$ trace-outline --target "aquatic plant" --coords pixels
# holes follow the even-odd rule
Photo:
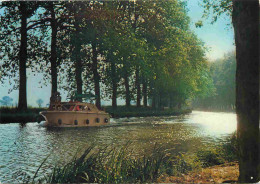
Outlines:
[[[43,164],[38,168],[31,182],[64,183],[107,183],[125,183],[152,182],[156,182],[161,175],[181,176],[190,172],[196,172],[201,170],[201,168],[222,164],[231,161],[235,160],[235,151],[232,147],[235,138],[231,137],[221,146],[214,148],[207,147],[195,153],[180,153],[177,155],[172,155],[168,149],[155,145],[152,150],[142,155],[136,155],[132,149],[131,151],[128,143],[119,148],[115,147],[107,147],[100,149],[93,146],[88,147],[82,155],[78,158],[74,157],[70,162],[62,166],[56,166],[48,176],[44,177],[40,176],[36,181],[38,171]],[[226,153],[230,154],[229,156],[225,155]]]
[[[128,150],[128,145],[125,145],[120,148],[109,148],[107,147],[100,150],[92,146],[88,147],[85,151],[80,158],[75,158],[65,165],[61,167],[56,166],[53,170],[51,174],[46,177],[38,179],[38,182],[57,183],[76,183],[80,182],[111,183],[134,182],[154,182],[160,175],[164,169],[163,167],[168,165],[165,163],[169,160],[168,155],[169,156],[166,152],[155,146],[151,154],[140,156],[136,156],[132,151]],[[33,177],[36,178],[36,175]]]

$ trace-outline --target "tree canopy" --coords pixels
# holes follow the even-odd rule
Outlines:
[[[189,28],[189,19],[185,2],[176,0],[162,1],[157,0],[152,2],[146,1],[109,1],[65,2],[41,2],[35,3],[27,2],[21,3],[27,7],[25,32],[19,32],[23,23],[22,12],[18,13],[17,9],[21,5],[20,2],[1,2],[1,8],[5,13],[1,14],[1,27],[2,31],[0,43],[3,49],[1,55],[2,66],[0,70],[2,75],[1,82],[6,77],[16,78],[19,89],[24,91],[26,68],[30,67],[32,71],[44,73],[46,84],[51,77],[52,93],[58,90],[67,90],[69,98],[75,91],[77,94],[94,93],[96,97],[96,105],[100,108],[102,99],[112,99],[113,108],[117,106],[116,99],[121,98],[126,99],[126,105],[129,106],[131,101],[135,101],[139,107],[143,98],[143,105],[147,107],[147,98],[152,99],[154,108],[166,106],[172,107],[176,106],[180,107],[197,96],[207,96],[213,89],[212,80],[209,74],[209,68],[205,56],[205,49],[203,44]],[[27,50],[20,54],[20,62],[16,51],[22,49],[21,45],[26,43]],[[27,100],[23,93],[19,95],[19,99]],[[16,74],[18,69],[20,74],[19,79]],[[26,65],[20,65],[23,60]]]

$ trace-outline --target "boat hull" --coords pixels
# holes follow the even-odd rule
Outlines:
[[[44,111],[39,113],[45,118],[46,122],[46,126],[61,127],[78,127],[95,126],[99,126],[106,125],[110,123],[110,118],[108,113],[94,112],[86,112],[68,111]]]

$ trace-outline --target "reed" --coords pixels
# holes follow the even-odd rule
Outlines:
[[[52,172],[49,176],[44,178],[38,179],[38,182],[57,183],[82,183],[80,182],[89,183],[121,183],[126,182],[130,183],[143,182],[155,182],[156,180],[164,170],[165,163],[169,159],[167,153],[155,147],[151,154],[142,156],[135,156],[131,151],[127,149],[128,145],[126,145],[118,149],[114,148],[108,148],[102,149],[97,151],[95,147],[91,146],[87,148],[80,158],[75,158],[65,165],[61,167],[55,167]]]
[[[227,142],[215,148],[208,148],[200,150],[192,154],[186,153],[185,154],[181,153],[173,155],[166,149],[164,149],[155,145],[149,153],[139,156],[134,153],[134,151],[129,149],[129,143],[119,148],[113,147],[106,147],[102,149],[99,149],[93,146],[88,147],[82,155],[78,158],[74,157],[70,162],[63,166],[56,166],[47,177],[37,177],[37,174],[40,169],[40,166],[37,170],[33,178],[29,183],[88,183],[134,183],[153,182],[157,182],[159,177],[163,175],[176,176],[181,176],[190,172],[199,172],[202,168],[225,163],[236,160],[236,151],[234,141],[236,141],[236,137],[232,136],[227,138]]]

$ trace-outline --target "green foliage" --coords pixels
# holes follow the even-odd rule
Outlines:
[[[225,14],[230,17],[231,17],[232,12],[233,8],[233,5],[232,0],[203,0],[201,4],[201,5],[204,9],[204,13],[202,17],[203,18],[208,18],[211,13],[212,16],[211,24],[212,22],[212,24],[216,22],[219,17],[223,14]],[[203,21],[200,21],[195,24],[199,25],[203,25],[201,24],[199,24]]]
[[[238,147],[238,140],[236,134],[236,132],[234,133],[230,136],[226,138],[226,143],[223,143],[221,146],[221,151],[224,159],[230,162],[231,161],[237,161],[239,157],[238,152],[239,154]]]
[[[144,108],[146,107],[138,107],[140,108],[133,107],[129,107],[119,106],[115,109],[114,109],[110,106],[106,106],[108,107],[105,107],[106,112],[108,112],[113,118],[128,117],[138,117],[157,116],[164,116],[175,115],[179,115],[189,113],[191,112],[191,109],[181,109],[183,110],[175,109],[160,110],[158,109],[156,110],[150,107]]]
[[[30,107],[26,110],[28,111],[20,112],[17,107],[0,107],[0,123],[10,123],[15,122],[13,123],[22,122],[36,122],[43,121],[44,119],[40,114],[39,116],[39,112],[42,111],[47,110],[43,108],[34,108]]]
[[[41,180],[48,183],[76,183],[81,182],[94,183],[113,183],[132,182],[151,182],[155,181],[160,176],[163,164],[167,157],[166,153],[158,148],[155,147],[151,154],[145,155],[140,157],[136,157],[131,151],[127,149],[127,145],[121,148],[117,149],[113,148],[107,148],[100,150],[96,150],[92,147],[87,148],[83,155],[77,159],[75,158],[71,161],[65,165],[61,167],[55,167],[50,175],[44,179]]]
[[[220,153],[217,150],[211,149],[207,150],[202,150],[197,152],[197,157],[200,162],[201,162],[203,167],[207,167],[215,165],[219,165],[224,163],[224,159],[222,158]]]
[[[37,176],[37,174],[44,162],[40,166],[35,173],[33,178],[26,178],[26,182],[35,182],[40,183],[44,182],[49,183],[131,183],[156,182],[159,177],[163,174],[164,175],[181,176],[190,172],[196,172],[202,168],[217,165],[231,161],[236,161],[236,159],[227,159],[225,154],[229,153],[230,156],[236,154],[235,150],[230,149],[230,145],[237,146],[233,143],[237,139],[233,136],[227,138],[223,144],[214,148],[207,147],[195,153],[181,153],[174,155],[167,149],[160,148],[156,145],[149,151],[145,151],[145,155],[136,155],[133,151],[129,149],[129,143],[119,148],[111,147],[107,147],[100,149],[98,149],[92,146],[88,147],[82,155],[78,158],[74,157],[70,162],[62,166],[55,166],[52,171],[45,176]],[[228,147],[229,152],[223,151]]]
[[[233,134],[225,138],[224,142],[220,145],[214,148],[206,148],[201,150],[197,152],[197,160],[200,161],[203,167],[207,167],[215,165],[224,164],[222,163],[227,162],[238,161],[238,141],[236,136],[236,132],[233,133]]]
[[[56,65],[60,84],[59,87],[68,92],[68,96],[77,88],[82,85],[83,93],[94,92],[98,85],[102,85],[102,98],[111,99],[113,89],[117,93],[117,97],[134,99],[137,95],[137,89],[144,81],[148,87],[148,96],[158,103],[157,106],[174,106],[178,104],[183,104],[197,96],[207,96],[213,91],[211,78],[208,72],[208,65],[205,59],[205,49],[203,44],[189,28],[190,19],[187,15],[186,3],[178,0],[161,1],[157,0],[152,3],[144,1],[116,1],[74,2],[36,3],[35,8],[28,15],[28,66],[33,72],[43,72],[46,85],[51,71],[49,62],[50,48],[56,48]],[[2,76],[15,77],[18,69],[17,54],[14,50],[19,50],[19,19],[15,10],[19,6],[19,2],[4,2],[2,7],[5,12],[2,24],[5,35],[0,43],[3,47],[2,65],[5,70],[0,69]],[[57,29],[57,42],[55,46],[51,47],[50,41],[52,37],[50,29],[51,22],[50,18],[52,5],[54,11]],[[166,104],[167,101],[172,105]],[[16,35],[17,39],[13,39]]]
[[[236,62],[235,53],[233,52],[229,52],[231,53],[226,54],[223,59],[218,60],[212,63],[210,63],[210,71],[213,81],[213,83],[215,90],[205,97],[198,98],[193,104],[194,107],[197,107],[205,109],[230,110],[234,110],[235,104],[235,86],[236,66]]]
[[[198,159],[194,159],[197,157],[193,154],[190,155],[186,154],[180,153],[176,156],[169,162],[172,165],[167,167],[168,169],[166,173],[169,175],[181,176],[182,174],[186,174],[189,172],[199,170],[201,167],[201,163]]]

